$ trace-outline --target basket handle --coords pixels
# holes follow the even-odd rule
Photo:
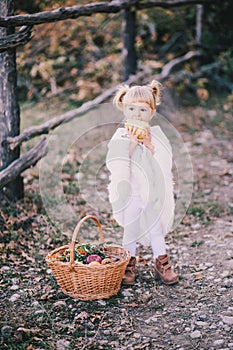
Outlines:
[[[96,216],[91,215],[87,215],[80,220],[75,229],[73,233],[72,240],[70,246],[70,264],[73,265],[74,263],[74,253],[77,236],[82,225],[85,221],[91,219],[97,224],[99,232],[99,237],[101,242],[103,243],[104,241],[104,237],[101,225],[99,221]]]

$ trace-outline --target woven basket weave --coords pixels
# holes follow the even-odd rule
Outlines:
[[[97,224],[99,233],[100,242],[104,243],[104,237],[101,225],[98,219],[95,216],[89,215],[81,219],[74,231],[71,243],[72,244],[63,246],[54,250],[49,254],[47,255],[46,260],[63,292],[73,298],[83,300],[91,300],[108,298],[115,295],[119,292],[126,267],[130,259],[130,254],[127,250],[120,246],[111,245],[105,246],[103,244],[103,253],[109,256],[118,258],[120,260],[115,263],[104,265],[93,265],[91,266],[74,262],[74,252],[76,239],[79,231],[84,221],[91,219]],[[50,259],[57,253],[61,253],[70,248],[70,262],[57,261]]]

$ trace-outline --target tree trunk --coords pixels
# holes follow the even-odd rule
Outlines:
[[[122,25],[123,35],[123,80],[125,81],[132,75],[136,74],[137,66],[137,55],[135,47],[136,27],[136,10],[126,9],[124,10],[123,11]]]
[[[10,150],[6,142],[4,142],[8,137],[17,136],[20,130],[20,115],[17,97],[17,81],[16,58],[15,49],[10,49],[0,54],[0,146],[0,170],[4,169],[15,160],[19,158],[20,152],[19,146],[14,151]],[[18,176],[15,180],[10,183],[8,183],[0,193],[0,196],[6,195],[10,200],[22,198],[23,194],[23,184],[22,177]],[[1,17],[13,15],[14,9],[14,0],[0,0],[0,15]],[[4,37],[13,33],[14,32],[14,28],[7,29],[0,26],[0,38]]]
[[[197,8],[196,15],[196,43],[199,45],[201,45],[202,33],[202,26],[203,10],[203,6],[202,4],[198,4],[196,8]]]

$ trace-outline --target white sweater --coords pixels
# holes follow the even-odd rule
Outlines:
[[[138,144],[130,158],[128,152],[130,141],[124,128],[118,128],[108,144],[108,149],[106,165],[110,172],[110,182],[108,187],[109,195],[109,199],[113,209],[113,216],[120,225],[124,226],[125,222],[124,213],[124,209],[130,198],[135,195],[140,195],[145,209],[147,205],[151,205],[155,207],[154,215],[160,218],[164,235],[171,229],[174,218],[174,202],[173,187],[172,164],[172,149],[169,141],[159,126],[152,126],[151,131],[152,143],[155,150],[154,156],[143,144]]]

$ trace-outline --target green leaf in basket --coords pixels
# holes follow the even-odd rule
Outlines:
[[[61,254],[61,258],[64,259],[61,261],[65,262],[69,262],[70,260],[70,251],[71,250],[67,249],[62,253],[64,254]]]
[[[75,246],[75,261],[77,262],[81,262],[85,264],[87,261],[87,257],[90,255],[98,255],[103,259],[107,257],[103,252],[101,249],[102,248],[101,246],[91,245],[90,243],[86,243],[80,244],[80,243]]]

